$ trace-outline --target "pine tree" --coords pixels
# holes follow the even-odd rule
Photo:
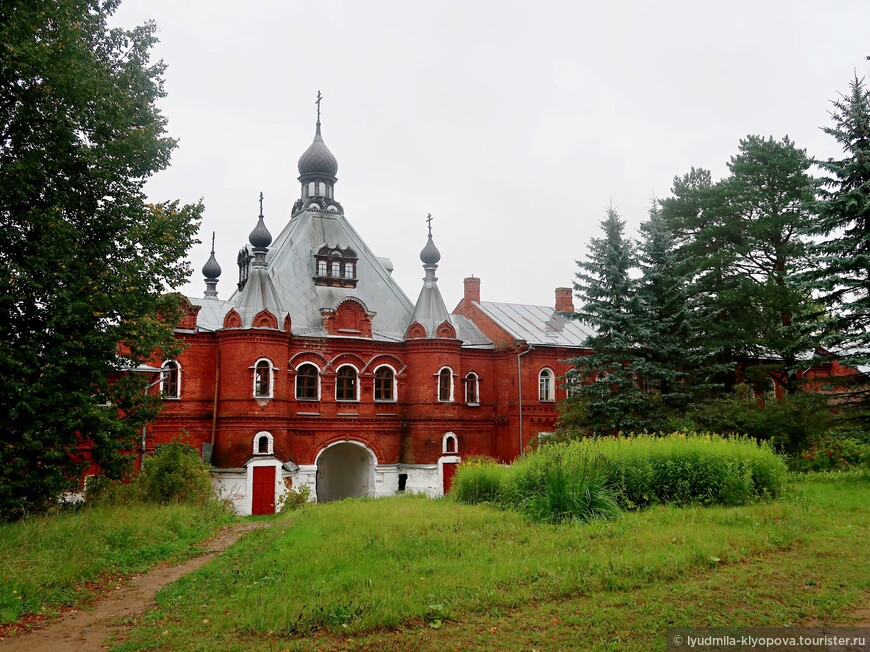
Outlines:
[[[630,269],[635,266],[632,243],[624,236],[624,223],[613,207],[609,207],[601,224],[604,236],[590,241],[585,261],[579,261],[574,290],[582,305],[572,316],[591,326],[596,333],[585,342],[591,353],[572,360],[574,367],[566,379],[569,389],[569,398],[564,405],[560,423],[563,428],[589,433],[608,434],[656,429],[660,426],[660,414],[652,398],[641,390],[637,382],[637,366],[642,360],[634,330],[639,313],[638,299],[630,275]]]
[[[820,299],[832,312],[826,323],[826,343],[843,363],[856,368],[870,366],[870,91],[864,86],[864,80],[856,76],[850,84],[850,92],[833,103],[832,126],[823,129],[841,145],[844,158],[816,162],[826,173],[816,232],[827,238],[812,251],[818,269],[806,275],[820,295]],[[853,383],[840,388],[850,394],[849,406],[864,408],[864,421],[870,421],[870,387],[865,376],[852,378]]]

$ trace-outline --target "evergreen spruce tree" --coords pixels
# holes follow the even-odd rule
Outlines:
[[[870,91],[865,87],[864,80],[856,76],[851,83],[849,93],[833,103],[832,126],[823,129],[840,144],[844,153],[843,158],[816,162],[826,173],[816,232],[827,238],[813,250],[817,269],[807,275],[823,303],[832,311],[825,323],[827,344],[843,363],[855,367],[870,367]],[[851,382],[841,386],[841,391],[848,392],[850,400],[846,405],[863,409],[863,420],[870,423],[870,388],[865,377],[850,378]]]
[[[661,423],[659,407],[637,384],[637,369],[642,359],[638,352],[640,347],[634,330],[639,314],[638,300],[629,271],[635,264],[632,244],[624,235],[624,222],[611,206],[601,224],[604,237],[592,239],[585,261],[579,261],[574,289],[582,307],[571,317],[582,320],[596,331],[585,343],[592,353],[572,360],[574,367],[566,377],[570,395],[563,407],[560,426],[568,430],[591,434],[615,434],[657,429]]]
[[[638,302],[639,314],[633,329],[642,346],[639,350],[640,360],[636,366],[643,388],[660,394],[663,407],[671,414],[680,414],[690,405],[708,395],[720,386],[713,380],[723,370],[715,362],[716,352],[705,347],[703,321],[704,313],[702,307],[696,304],[692,295],[692,283],[676,253],[674,235],[662,216],[658,202],[653,202],[650,208],[648,220],[640,225],[641,237],[638,252],[638,261],[642,274],[638,282]]]

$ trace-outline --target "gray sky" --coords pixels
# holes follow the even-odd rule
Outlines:
[[[289,220],[291,206],[299,194],[297,160],[313,139],[316,91],[323,91],[323,138],[340,163],[336,195],[352,224],[376,254],[393,259],[397,281],[413,301],[419,292],[423,273],[418,256],[426,241],[425,214],[432,212],[435,241],[442,254],[438,283],[449,309],[461,299],[464,276],[481,277],[483,300],[552,305],[554,287],[570,285],[590,238],[597,237],[606,206],[612,201],[634,234],[653,196],[667,196],[673,179],[693,166],[711,169],[715,179],[723,176],[742,136],[788,136],[815,157],[837,156],[836,144],[819,129],[827,125],[830,101],[846,90],[853,73],[870,73],[870,1],[613,2],[436,0],[421,2],[393,0],[322,1],[124,0],[113,22],[127,27],[154,18],[161,42],[154,53],[168,64],[162,109],[169,120],[169,133],[181,141],[170,167],[147,185],[152,200],[204,198],[206,208],[198,245],[189,253],[195,272],[184,292],[201,297],[204,288],[200,271],[207,258],[211,232],[217,231],[217,257],[224,271],[218,287],[221,298],[229,297],[238,276],[234,258],[257,220],[259,191],[264,191],[266,224],[275,236]]]

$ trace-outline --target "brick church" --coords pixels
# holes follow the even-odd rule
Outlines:
[[[564,360],[579,355],[589,330],[559,313],[573,311],[571,288],[556,288],[552,307],[483,301],[480,278],[465,278],[463,298],[451,313],[444,304],[436,274],[441,256],[430,231],[420,256],[425,276],[416,301],[411,301],[391,276],[392,263],[370,251],[335,196],[338,162],[322,139],[319,109],[314,140],[298,161],[300,192],[286,224],[266,223],[260,200],[260,214],[238,256],[239,279],[231,295],[221,299],[217,288],[222,271],[213,253],[203,268],[205,295],[189,298],[187,314],[175,331],[186,347],[177,359],[155,361],[162,371],[159,387],[166,406],[143,434],[143,453],[182,435],[213,463],[216,487],[243,514],[272,512],[287,488],[307,486],[319,502],[358,496],[388,496],[402,490],[439,496],[448,490],[457,463],[465,456],[486,455],[509,462],[534,438],[555,428],[557,401],[565,396],[558,380],[570,367]]]

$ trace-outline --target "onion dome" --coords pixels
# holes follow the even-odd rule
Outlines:
[[[220,276],[222,271],[220,266],[215,257],[214,244],[214,234],[213,232],[212,245],[210,256],[208,260],[202,269],[203,276],[207,279],[218,279]]]
[[[272,242],[272,238],[271,234],[265,226],[262,208],[263,194],[260,192],[260,212],[257,224],[250,234],[249,239],[250,244],[256,249],[266,249]]]
[[[440,260],[441,255],[440,252],[434,244],[431,234],[429,234],[427,243],[420,254],[420,258],[424,265],[425,266],[435,266]]]
[[[316,133],[312,143],[299,159],[298,168],[301,180],[315,177],[327,178],[335,182],[338,167],[338,163],[336,158],[325,144],[321,135],[321,124],[319,118],[316,124]]]

